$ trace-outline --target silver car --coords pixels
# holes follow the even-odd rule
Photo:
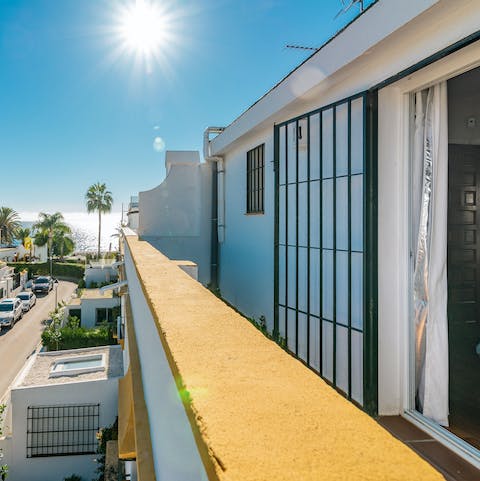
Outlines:
[[[24,292],[20,292],[16,297],[22,302],[22,307],[24,312],[26,312],[30,310],[36,303],[36,297],[34,293],[25,291]]]
[[[8,298],[0,301],[0,328],[5,327],[12,327],[17,321],[23,317],[23,312],[22,303],[20,299],[14,298]]]

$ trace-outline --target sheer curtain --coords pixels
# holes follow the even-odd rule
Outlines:
[[[415,127],[413,143],[413,217],[416,245],[413,286],[416,341],[416,395],[417,409],[427,417],[444,426],[448,426],[448,334],[447,301],[448,290],[447,279],[447,223],[448,201],[448,139],[447,86],[446,82],[442,82],[415,94]]]

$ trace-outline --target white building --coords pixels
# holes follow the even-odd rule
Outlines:
[[[65,321],[70,316],[79,318],[81,327],[90,328],[101,325],[103,321],[116,322],[117,310],[119,313],[120,299],[112,290],[102,292],[98,289],[84,289],[80,297],[72,298],[64,309],[64,313]]]
[[[127,212],[127,223],[128,227],[135,231],[138,229],[139,217],[139,205],[138,196],[131,196]]]
[[[60,480],[75,473],[85,479],[93,479],[97,466],[95,461],[98,444],[96,435],[100,429],[112,425],[117,417],[118,378],[123,375],[122,352],[119,346],[102,347],[38,354],[25,375],[11,391],[11,431],[3,442],[4,461],[9,465],[9,481],[35,481]]]
[[[212,212],[211,208],[212,192],[212,186],[211,181],[212,169],[210,164],[200,162],[199,152],[189,151],[167,151],[165,158],[166,177],[160,185],[150,190],[139,193],[139,213],[138,234],[172,259],[193,261],[198,267],[198,279],[205,285],[210,282],[211,272],[211,246]],[[130,225],[133,230],[137,230]]]
[[[267,329],[272,337],[348,399],[373,416],[397,416],[420,429],[427,440],[448,448],[471,466],[480,468],[480,328],[478,230],[480,115],[480,4],[473,0],[409,0],[402,2],[383,0],[373,4],[225,128],[207,129],[205,136],[206,160],[216,164],[216,230],[212,251],[218,253],[218,262],[212,257],[212,274],[218,270],[218,283],[222,297],[247,316],[259,320],[265,317]],[[413,447],[428,458],[428,442]],[[188,248],[172,257],[188,258]],[[132,266],[126,277],[136,277]],[[155,245],[171,257],[162,244]],[[153,419],[150,430],[159,428]],[[211,132],[219,134],[210,141]]]
[[[480,324],[477,240],[477,214],[480,98],[477,87],[480,77],[480,5],[477,1],[463,0],[452,2],[429,0],[400,2],[385,0],[376,3],[306,60],[207,144],[209,155],[222,161],[225,179],[218,192],[224,191],[225,217],[220,237],[219,284],[222,296],[251,318],[265,316],[269,331],[293,353],[337,389],[372,414],[403,416],[475,465],[480,467],[480,355]]]
[[[9,247],[0,247],[0,261],[9,262],[14,262],[15,260],[22,261],[26,256],[30,256],[30,254],[39,262],[47,262],[48,258],[48,249],[46,245],[40,247],[32,244],[32,249],[27,249],[22,245],[15,246]]]
[[[103,261],[99,262],[91,262],[86,266],[84,277],[86,287],[88,288],[92,287],[92,284],[96,284],[97,286],[104,283],[112,283],[116,281],[118,277],[118,273],[114,262],[107,262]]]
[[[14,268],[8,266],[0,260],[0,300],[5,297],[10,297],[11,294],[14,288]]]

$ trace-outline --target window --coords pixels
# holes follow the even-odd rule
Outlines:
[[[82,404],[80,405],[65,405],[28,407],[27,420],[27,458],[38,457],[72,455],[91,454],[96,453],[98,445],[96,434],[99,430],[99,404]]]
[[[109,322],[113,322],[114,319],[113,314],[113,309],[111,308],[97,308],[96,311],[96,324],[100,324],[105,321]]]
[[[80,322],[81,320],[81,309],[70,309],[69,312],[69,317],[76,317]]]
[[[264,143],[247,152],[247,213],[264,213]]]

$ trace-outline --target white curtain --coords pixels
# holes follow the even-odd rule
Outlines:
[[[413,146],[413,217],[416,245],[413,288],[416,336],[416,388],[417,408],[427,417],[444,426],[448,426],[448,334],[447,301],[448,290],[447,277],[447,223],[448,201],[448,140],[447,85],[445,81],[415,94],[415,128]]]

